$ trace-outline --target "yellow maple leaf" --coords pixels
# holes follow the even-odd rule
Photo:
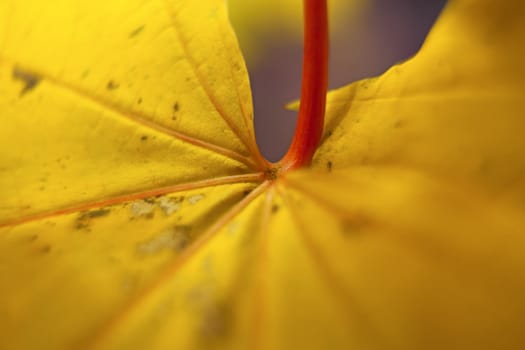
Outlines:
[[[329,94],[324,136],[310,168],[283,172],[260,157],[253,135],[251,97],[246,70],[228,19],[223,0],[110,1],[72,2],[66,0],[13,2],[0,2],[0,321],[0,347],[7,349],[254,349],[520,349],[525,340],[522,328],[524,317],[525,181],[524,130],[525,79],[524,70],[525,5],[518,1],[451,0],[419,54],[376,79],[359,82]]]

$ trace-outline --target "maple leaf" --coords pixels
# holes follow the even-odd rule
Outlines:
[[[250,90],[245,66],[227,17],[223,0],[105,1],[1,1],[0,6],[0,108],[3,118],[0,130],[0,346],[7,349],[101,349],[230,348],[519,349],[525,341],[522,326],[524,320],[525,166],[523,130],[525,37],[524,6],[520,1],[451,0],[418,55],[377,78],[356,83],[329,93],[324,133],[310,168],[285,170],[290,163],[268,164],[260,155],[254,139]],[[309,147],[295,142],[291,151]]]

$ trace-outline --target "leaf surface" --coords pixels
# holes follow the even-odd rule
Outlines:
[[[496,197],[514,198],[520,205],[525,205],[525,158],[523,152],[525,141],[521,132],[525,127],[523,112],[525,108],[525,69],[522,63],[525,58],[525,49],[522,44],[525,33],[525,27],[522,20],[525,13],[525,6],[520,1],[506,1],[501,4],[485,1],[457,0],[449,3],[419,53],[407,62],[394,66],[379,78],[356,83],[330,93],[327,104],[328,108],[324,140],[314,162],[316,167],[326,167],[329,161],[334,169],[358,165],[395,165],[418,169],[453,181],[477,183]]]
[[[217,231],[239,203],[261,182],[261,162],[253,136],[250,88],[245,67],[221,1],[84,2],[55,1],[51,4],[35,1],[20,3],[12,1],[0,3],[0,108],[5,116],[0,133],[0,186],[2,193],[0,220],[2,235],[1,312],[2,348],[63,348],[89,346],[116,315],[121,315],[131,302],[162,279],[182,258],[182,252],[208,232]]]
[[[67,1],[55,1],[51,7],[40,1],[20,3],[9,2],[4,5],[7,19],[1,23],[6,37],[1,50],[2,92],[1,109],[10,117],[1,131],[2,171],[10,173],[2,178],[2,186],[6,192],[2,218],[9,218],[83,203],[110,196],[141,191],[157,187],[251,172],[257,161],[253,134],[249,84],[243,62],[226,19],[224,6],[215,0],[200,3],[159,1],[118,4],[105,2],[74,4]],[[23,149],[13,153],[12,145],[15,140]]]
[[[281,175],[275,182],[264,180],[268,165],[259,155],[253,136],[250,90],[244,64],[227,19],[223,0],[178,0],[74,3],[56,0],[52,2],[0,2],[0,109],[4,114],[0,136],[0,347],[10,349],[296,349],[424,349],[520,349],[523,343],[524,301],[525,199],[522,127],[525,50],[519,45],[525,34],[522,3],[461,0],[451,1],[418,56],[374,80],[360,82],[330,93],[324,140],[314,159],[313,167]]]

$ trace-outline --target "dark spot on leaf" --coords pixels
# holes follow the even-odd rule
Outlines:
[[[138,27],[129,33],[129,38],[132,38],[138,35],[143,32],[143,31],[145,27],[145,25],[141,25],[143,26]]]
[[[191,235],[192,226],[184,225],[177,225],[166,230],[146,241],[142,242],[137,245],[137,253],[144,256],[155,254],[165,250],[171,250],[178,253],[184,250],[190,243],[192,238]]]
[[[77,220],[75,223],[75,229],[79,230],[83,230],[84,229],[88,231],[90,231],[89,224],[89,220],[87,219],[83,219],[85,220]]]
[[[342,232],[345,237],[355,237],[359,236],[362,232],[364,227],[370,223],[370,220],[362,215],[358,214],[350,218],[347,218],[342,221],[340,225],[341,225]]]
[[[405,124],[400,120],[399,120],[395,122],[394,127],[395,128],[397,129],[402,127]]]
[[[147,135],[143,135],[142,137],[141,135],[141,141],[145,141],[149,138],[148,137]]]
[[[140,218],[151,219],[154,217],[155,203],[155,196],[150,198],[146,198],[141,200],[134,201],[130,206],[130,212],[133,218]]]
[[[90,218],[95,218],[105,216],[109,214],[110,213],[110,209],[104,208],[100,209],[99,209],[86,212],[85,215]]]
[[[172,248],[178,252],[180,252],[186,248],[190,243],[192,239],[191,235],[192,227],[188,225],[176,225],[175,228],[174,234],[174,238],[177,238],[178,240],[177,244]]]
[[[47,245],[43,246],[40,250],[40,252],[43,254],[48,254],[50,253],[52,248],[51,249],[51,245]]]
[[[85,69],[81,75],[81,78],[84,79],[89,75],[90,71],[89,69]]]
[[[141,104],[142,102],[142,98],[138,98],[137,103],[137,104]]]
[[[29,239],[32,243],[33,242],[37,240],[38,239],[38,235],[36,234],[32,235],[29,237]]]
[[[173,114],[171,119],[175,121],[177,118],[176,114],[180,109],[179,103],[177,102],[175,102],[173,106],[173,113],[175,114]]]
[[[40,83],[41,79],[37,74],[24,70],[18,67],[14,67],[12,74],[13,79],[22,81],[25,84],[19,94],[20,98],[21,97],[36,87]]]
[[[271,211],[272,213],[276,213],[278,212],[280,208],[279,205],[275,204],[273,206],[272,204]]]
[[[110,90],[114,90],[118,88],[119,86],[120,85],[116,83],[112,80],[108,81],[108,82],[106,86],[106,89]]]
[[[242,193],[242,197],[244,197],[248,196],[251,192],[251,190],[244,190]]]
[[[330,161],[329,160],[326,164],[327,169],[330,173],[331,172],[333,167],[333,163]]]
[[[326,136],[327,138],[332,136],[333,135],[333,131],[332,130],[328,130],[326,134]]]
[[[77,218],[75,224],[75,228],[78,229],[85,229],[89,228],[89,224],[91,220],[91,219],[103,217],[109,214],[111,210],[106,208],[101,208],[99,209],[81,212]]]
[[[204,340],[209,340],[226,337],[231,331],[233,323],[233,316],[232,307],[222,301],[218,303],[212,303],[204,308],[202,321],[200,329]]]

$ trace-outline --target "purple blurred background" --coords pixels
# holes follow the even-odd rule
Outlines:
[[[416,53],[447,0],[374,0],[356,17],[341,30],[331,36],[329,88],[336,88],[364,78],[379,75],[395,63],[411,56]],[[264,58],[253,62],[247,61],[252,87],[255,112],[255,124],[257,141],[264,155],[271,161],[278,161],[286,151],[293,135],[296,119],[296,112],[286,111],[283,106],[299,97],[300,92],[302,61],[302,46],[298,43],[289,41],[283,36],[269,38],[265,46]]]

